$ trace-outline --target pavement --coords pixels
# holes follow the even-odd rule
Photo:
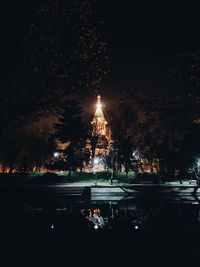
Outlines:
[[[144,182],[146,183],[137,183],[133,184],[127,183],[121,183],[117,181],[114,181],[112,185],[111,185],[109,181],[100,181],[94,182],[96,181],[88,182],[78,182],[62,183],[54,184],[50,185],[50,184],[46,186],[53,187],[96,187],[114,187],[112,188],[119,187],[129,187],[131,188],[136,186],[137,187],[171,187],[188,188],[192,188],[197,187],[196,181],[194,180],[190,180],[192,181],[183,181],[182,183],[178,182],[167,182],[156,184],[150,183]]]
[[[22,188],[26,189],[27,188],[45,191],[48,190],[53,191],[51,190],[62,191],[70,191],[83,190],[86,188],[90,188],[92,192],[100,194],[101,193],[117,193],[115,194],[124,193],[128,193],[126,194],[137,192],[141,190],[150,192],[159,191],[165,193],[169,192],[170,193],[198,194],[200,194],[200,187],[197,185],[195,180],[182,181],[181,183],[176,181],[157,184],[149,183],[140,183],[134,184],[124,183],[120,183],[116,180],[114,180],[112,185],[107,181],[91,181],[87,182],[83,181],[82,182],[54,183],[22,183],[8,184],[0,185],[0,187],[2,190],[5,188],[9,189]]]
[[[25,183],[7,183],[1,184],[0,182],[0,186],[2,185],[15,186],[13,185],[36,186],[45,186],[52,187],[50,186],[57,187],[73,187],[71,186],[77,187],[75,186],[82,187],[80,186],[88,187],[86,186],[93,187],[97,187],[101,186],[110,187],[120,187],[124,186],[128,187],[139,186],[145,187],[144,186],[152,187],[159,186],[163,186],[169,187],[167,186],[182,187],[196,187],[197,185],[195,180],[182,181],[181,183],[176,181],[160,183],[159,184],[155,184],[151,182],[131,183],[133,184],[127,183],[121,183],[116,180],[114,180],[112,184],[112,186],[109,181],[92,181],[87,182],[85,181],[73,182],[69,182],[49,183],[35,183],[31,182]]]
[[[166,187],[170,186],[179,187],[189,187],[193,188],[197,186],[196,181],[197,180],[194,180],[182,181],[182,183],[174,181],[172,182],[167,182],[156,184],[154,184],[150,182],[130,184],[131,183],[121,183],[116,180],[114,180],[112,186],[109,181],[97,181],[84,182],[86,181],[80,182],[73,182],[63,183],[48,185],[49,186],[59,186],[57,187],[64,186],[65,187],[70,186],[68,187],[75,186],[80,186],[99,187],[103,186],[108,187],[121,187],[125,186],[127,187],[138,186],[142,186],[142,187],[146,186],[150,187],[161,186]]]

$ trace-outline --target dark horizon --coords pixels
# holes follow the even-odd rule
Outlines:
[[[104,27],[106,39],[108,45],[109,63],[111,72],[103,84],[103,89],[120,92],[127,89],[131,89],[145,92],[149,95],[156,95],[173,96],[178,93],[183,89],[174,78],[172,72],[180,62],[180,57],[182,54],[195,53],[199,51],[200,43],[200,39],[198,32],[200,21],[198,14],[198,8],[194,5],[181,5],[174,3],[170,5],[169,2],[157,4],[136,3],[128,0],[121,2],[103,0],[96,3],[96,9],[100,18],[102,17],[104,21]]]

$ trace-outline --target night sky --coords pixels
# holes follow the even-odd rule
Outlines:
[[[170,5],[167,0],[165,5],[162,0],[157,4],[141,2],[138,4],[134,1],[99,0],[94,2],[94,10],[99,21],[103,20],[103,35],[108,47],[108,53],[109,59],[108,64],[111,73],[107,76],[102,86],[102,92],[108,100],[110,95],[120,95],[123,90],[132,89],[144,92],[149,95],[173,95],[181,90],[178,86],[177,82],[173,79],[172,72],[178,62],[179,56],[184,53],[198,52],[200,45],[200,37],[199,32],[200,18],[198,12],[198,7],[189,2],[186,6],[182,3],[177,6],[174,2]],[[1,44],[1,75],[8,76],[17,66],[20,59],[20,54],[19,43],[25,36],[31,24],[37,9],[40,4],[40,0],[18,1],[11,0],[9,1],[1,1],[0,18]]]
[[[104,26],[110,60],[109,62],[111,73],[104,85],[108,89],[119,91],[126,89],[132,89],[144,92],[149,95],[156,94],[161,94],[166,96],[170,95],[174,96],[174,93],[180,93],[182,88],[179,88],[177,82],[173,79],[172,72],[175,67],[179,62],[179,56],[184,53],[191,53],[199,51],[200,45],[200,37],[199,32],[200,18],[198,12],[199,8],[190,2],[185,5],[182,3],[176,5],[174,2],[170,5],[169,1],[160,1],[160,4],[154,4],[150,0],[148,5],[142,1],[131,1],[127,0],[121,1],[107,0],[100,0],[97,5],[98,14],[102,15],[105,22]],[[135,3],[140,2],[140,4]]]

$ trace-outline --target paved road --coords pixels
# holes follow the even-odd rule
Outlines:
[[[154,184],[156,185],[150,184],[137,184],[131,185],[125,184],[121,184],[113,186],[100,184],[96,186],[89,184],[83,184],[78,183],[68,184],[61,183],[59,184],[44,184],[30,185],[26,184],[4,185],[0,185],[0,193],[7,192],[18,192],[25,193],[31,192],[49,194],[60,194],[77,195],[90,194],[90,190],[92,194],[134,194],[140,192],[147,193],[156,192],[160,192],[164,194],[193,194],[200,195],[200,187],[195,185],[187,184]]]
[[[200,204],[200,189],[193,185],[150,185],[144,184],[146,185],[112,186],[114,187],[106,186],[94,186],[90,187],[76,184],[75,186],[63,184],[59,184],[53,185],[41,185],[29,186],[25,185],[5,186],[0,186],[0,201],[11,201],[16,199],[22,202],[27,200],[30,201],[32,200],[43,201],[41,202],[50,200],[52,203],[53,201],[68,202],[113,202],[115,203],[120,201],[129,199],[134,200],[140,200],[144,201],[154,199],[166,201],[183,202],[189,202],[193,204]]]

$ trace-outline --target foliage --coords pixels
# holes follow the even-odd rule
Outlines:
[[[26,131],[25,128],[21,129],[17,128],[14,134],[5,136],[0,144],[0,158],[1,162],[4,167],[8,166],[10,168],[10,172],[12,172],[14,168],[18,171],[22,173],[31,171],[35,170],[40,169],[46,160],[51,156],[52,150],[54,150],[54,141],[50,135],[45,130],[39,133],[35,133],[33,130],[31,133]]]
[[[67,171],[69,166],[68,167],[68,163],[65,161],[61,159],[62,160],[53,161],[53,160],[49,162],[46,162],[44,166],[46,166],[44,167],[51,171]]]
[[[114,177],[114,179],[115,179],[120,183],[128,183],[134,181],[135,177],[135,172],[129,171],[128,175],[127,176],[126,172],[117,172]]]
[[[112,131],[112,136],[114,147],[113,146],[114,151],[113,151],[115,158],[116,163],[117,161],[117,171],[121,171],[121,167],[122,163],[125,167],[126,175],[128,175],[128,172],[131,167],[131,161],[133,149],[133,144],[127,132],[129,128],[132,121],[134,121],[134,118],[130,112],[129,106],[123,102],[122,98],[119,104],[118,112],[113,113],[112,111],[108,112],[108,118],[110,122]]]
[[[82,110],[78,102],[73,100],[69,100],[66,104],[65,108],[63,109],[59,119],[59,123],[55,124],[54,126],[55,130],[55,134],[54,135],[60,142],[64,143],[68,143],[68,145],[64,152],[68,166],[68,170],[76,170],[79,166],[81,170],[83,167],[83,163],[84,157],[87,155],[84,152],[83,148],[85,144],[87,136],[87,128],[85,124],[83,123],[82,118]]]
[[[131,170],[132,154],[136,150],[140,158],[147,159],[153,172],[153,165],[154,159],[158,159],[160,164],[160,172],[166,171],[170,172],[173,170],[189,167],[189,159],[187,158],[189,155],[188,144],[195,141],[189,138],[190,134],[192,134],[191,127],[193,122],[192,117],[181,101],[177,101],[173,102],[169,101],[165,101],[161,98],[152,98],[142,97],[130,90],[125,97],[121,101],[119,105],[118,113],[111,117],[111,122],[115,144],[118,149],[118,162]],[[139,168],[143,168],[142,163]]]
[[[184,155],[182,155],[182,158],[184,166],[190,167],[195,167],[196,163],[200,156],[200,138],[199,140],[200,132],[200,127],[198,124],[194,124],[189,127],[188,131],[185,137],[183,142],[184,150]]]
[[[39,118],[43,115],[57,114],[64,105],[67,98],[76,96],[83,97],[88,93],[89,89],[97,89],[105,72],[104,68],[106,59],[105,52],[105,44],[102,40],[99,31],[92,20],[91,6],[88,1],[79,1],[52,0],[48,1],[41,1],[35,14],[30,19],[31,27],[27,30],[28,26],[23,28],[25,32],[21,33],[16,46],[18,50],[19,56],[15,57],[16,63],[2,68],[2,74],[0,78],[1,91],[0,92],[0,122],[1,126],[0,137],[0,145],[5,148],[0,152],[6,161],[14,163],[17,160],[15,155],[21,148],[22,139],[15,138],[17,133],[22,127]]]
[[[135,179],[131,182],[134,183],[155,183],[153,184],[159,183],[160,179],[158,174],[152,173],[138,173],[135,175]]]
[[[79,143],[82,138],[84,137],[85,133],[85,126],[82,120],[82,109],[77,101],[73,100],[67,100],[64,107],[60,113],[59,122],[54,125],[55,131],[55,135],[59,140],[61,142],[65,143],[71,141],[74,143]]]
[[[49,172],[45,173],[44,175],[35,177],[33,180],[33,182],[42,183],[60,183],[65,181],[66,179],[66,177],[64,176],[59,176],[55,173],[47,173]]]

